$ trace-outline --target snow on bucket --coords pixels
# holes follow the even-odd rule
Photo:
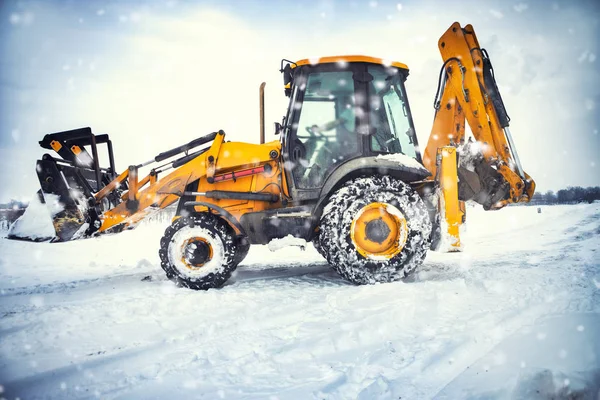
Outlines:
[[[47,241],[52,240],[55,236],[55,232],[50,212],[46,204],[42,203],[36,194],[31,201],[23,214],[10,226],[7,237],[9,239],[36,241]]]

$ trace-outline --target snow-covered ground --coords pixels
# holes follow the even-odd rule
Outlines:
[[[60,244],[18,242],[0,239],[0,382],[4,397],[27,399],[48,398],[199,399],[312,399],[496,399],[597,398],[600,383],[600,204],[570,206],[530,207],[510,207],[493,213],[470,209],[465,252],[451,254],[429,253],[424,265],[410,282],[354,287],[337,277],[309,244],[305,251],[291,246],[271,253],[266,246],[254,246],[232,280],[223,289],[200,292],[177,288],[165,278],[158,264],[158,241],[165,227],[151,223],[118,235]]]

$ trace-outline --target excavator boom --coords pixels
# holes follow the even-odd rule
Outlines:
[[[522,168],[509,127],[510,119],[497,86],[494,71],[487,51],[481,48],[472,25],[461,26],[455,21],[439,40],[438,46],[443,59],[434,105],[435,111],[434,123],[423,157],[424,166],[430,171],[438,189],[437,195],[441,234],[449,239],[449,251],[460,249],[459,227],[465,220],[465,201],[472,200],[483,205],[486,210],[499,209],[511,203],[529,202],[535,189],[535,183]],[[465,122],[469,125],[473,138],[466,139]]]
[[[436,110],[433,127],[423,158],[424,165],[436,176],[439,162],[437,160],[438,149],[448,146],[459,147],[459,196],[461,201],[472,200],[482,204],[485,209],[499,209],[510,203],[527,202],[532,198],[536,183],[524,171],[518,156],[509,127],[510,120],[498,89],[493,69],[487,51],[481,48],[471,24],[463,27],[456,21],[441,37],[438,44],[444,62],[442,67],[434,106]],[[465,120],[469,126],[475,142],[465,140]]]

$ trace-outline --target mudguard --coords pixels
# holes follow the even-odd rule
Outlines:
[[[321,190],[318,202],[313,213],[320,216],[322,211],[326,204],[329,197],[334,191],[343,186],[346,181],[362,175],[371,175],[375,174],[386,175],[390,175],[403,181],[410,184],[410,183],[422,180],[430,176],[430,172],[416,160],[402,154],[389,154],[391,155],[363,157],[356,159],[350,160],[339,167],[327,178]]]

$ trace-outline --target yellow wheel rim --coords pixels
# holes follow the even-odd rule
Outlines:
[[[211,244],[204,238],[196,236],[185,240],[181,246],[181,261],[189,270],[198,270],[211,260],[213,256],[213,250]]]
[[[351,228],[351,239],[357,251],[366,258],[375,259],[389,259],[401,252],[406,242],[408,234],[408,227],[407,222],[403,214],[398,208],[386,203],[374,202],[360,209],[352,221]]]

